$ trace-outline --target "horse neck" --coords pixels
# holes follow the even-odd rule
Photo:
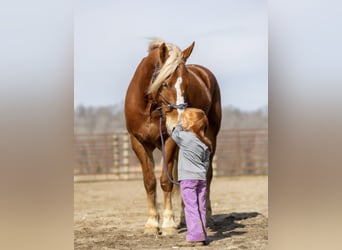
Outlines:
[[[131,98],[129,99],[135,103],[136,107],[141,109],[144,110],[150,106],[151,100],[146,95],[147,90],[151,82],[152,76],[155,68],[155,64],[153,60],[150,59],[152,58],[147,57],[142,60],[142,61],[139,65],[133,78],[130,86],[132,90],[131,93]]]

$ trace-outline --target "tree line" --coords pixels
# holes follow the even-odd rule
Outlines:
[[[123,104],[117,104],[117,105],[102,107],[96,107],[80,105],[75,108],[74,113],[74,134],[80,134],[105,133],[111,133],[121,131],[125,131],[125,120],[123,108]],[[222,120],[221,129],[253,128],[268,128],[268,106],[252,111],[244,111],[230,106],[222,108]]]

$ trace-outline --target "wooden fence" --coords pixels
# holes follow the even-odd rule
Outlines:
[[[75,161],[74,172],[75,180],[118,179],[128,180],[142,178],[140,164],[132,150],[127,132],[120,132],[113,134],[98,134],[74,135],[75,155]],[[237,175],[268,174],[268,129],[235,129],[233,130],[221,130],[218,137],[216,153],[213,166],[214,172],[214,176],[233,175]],[[154,153],[156,161],[155,171],[157,176],[159,176],[162,168],[161,161],[161,153],[156,149]]]

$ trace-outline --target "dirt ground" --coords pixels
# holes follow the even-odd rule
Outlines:
[[[129,181],[81,182],[74,184],[74,249],[81,249],[197,249],[193,247],[180,247],[176,244],[185,240],[186,229],[179,229],[178,234],[173,236],[148,236],[143,234],[144,225],[147,219],[146,197],[142,180]],[[213,178],[211,197],[214,225],[207,229],[210,243],[208,246],[196,247],[200,249],[236,249],[259,250],[267,248],[268,234],[268,176],[245,176],[243,177],[217,177]],[[180,198],[175,194],[173,199],[176,223],[179,223],[180,207]],[[158,206],[162,208],[162,192],[158,188]]]

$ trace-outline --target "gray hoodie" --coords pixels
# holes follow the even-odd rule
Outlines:
[[[193,132],[189,131],[184,131],[180,125],[177,125],[173,130],[171,134],[172,138],[179,147],[178,166],[178,181],[189,179],[200,180],[206,180],[206,173],[208,169],[209,165],[210,151],[207,145],[202,142]]]

